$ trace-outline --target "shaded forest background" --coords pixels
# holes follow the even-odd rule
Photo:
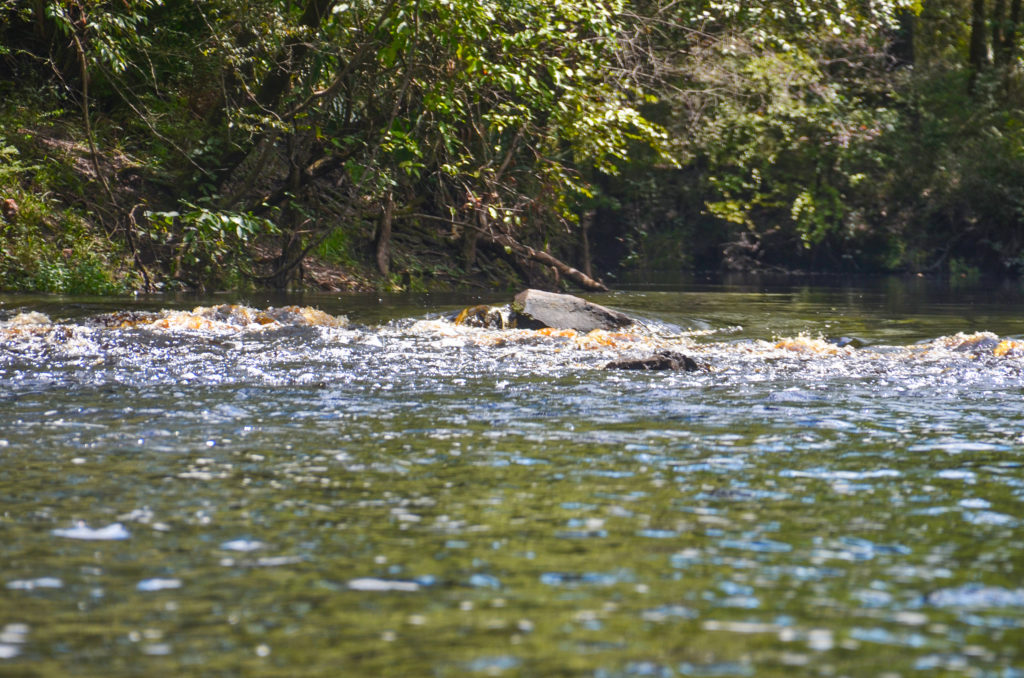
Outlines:
[[[595,290],[628,271],[717,270],[1020,276],[1024,269],[1024,83],[1021,70],[1022,0],[62,0],[0,0],[0,289],[75,293],[299,287],[425,290],[443,286],[574,285]]]

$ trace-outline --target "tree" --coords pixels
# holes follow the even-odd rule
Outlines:
[[[60,78],[77,94],[88,128],[97,86],[104,92],[104,114],[139,130],[130,142],[159,152],[185,194],[176,209],[158,210],[144,246],[160,260],[203,261],[211,271],[227,256],[219,226],[187,246],[208,241],[208,257],[181,257],[191,224],[227,224],[269,219],[277,227],[278,252],[267,271],[253,275],[282,286],[298,272],[305,256],[340,227],[363,237],[374,231],[375,257],[383,274],[389,273],[397,235],[418,232],[436,240],[442,232],[461,240],[466,268],[475,265],[477,241],[518,262],[543,261],[584,284],[597,284],[534,245],[564,239],[575,221],[574,202],[589,191],[582,169],[614,173],[634,142],[661,148],[665,133],[640,115],[635,105],[644,97],[630,73],[621,68],[622,5],[616,0],[557,1],[467,0],[273,0],[190,2],[183,0],[77,0],[73,2],[6,2],[24,25],[43,22],[47,44],[23,43],[24,53],[56,64],[67,49],[78,54],[82,76],[77,86],[59,67]],[[237,246],[246,247],[270,231],[245,228],[234,233]],[[169,124],[171,112],[187,114],[188,123]]]
[[[312,0],[289,12],[289,4],[264,3],[264,15],[247,13],[244,28],[224,31],[226,15],[204,8],[209,37],[233,84],[226,102],[228,129],[244,130],[219,161],[227,170],[218,191],[222,208],[279,209],[285,217],[284,242],[276,276],[286,273],[339,222],[375,222],[376,259],[383,274],[389,271],[389,250],[394,228],[440,224],[463,240],[467,266],[473,265],[478,238],[523,257],[536,258],[537,249],[519,246],[520,237],[543,238],[573,222],[573,197],[588,190],[576,167],[593,166],[610,173],[635,139],[657,146],[664,135],[635,110],[636,86],[617,66],[619,24],[615,5],[601,2],[459,2],[443,0],[338,3]]]
[[[871,202],[868,177],[881,167],[876,143],[894,117],[890,93],[895,76],[887,38],[897,32],[906,13],[918,10],[911,2],[767,1],[712,3],[634,2],[637,50],[651,56],[648,87],[659,94],[660,103],[645,110],[671,131],[679,158],[688,166],[679,171],[653,167],[637,174],[637,188],[660,180],[661,217],[634,225],[637,233],[629,238],[638,260],[655,261],[645,242],[664,252],[666,240],[688,242],[697,266],[808,268],[854,266],[846,254],[860,249],[879,262],[887,258],[887,246],[866,219],[864,202]],[[628,185],[615,187],[610,204],[632,202]],[[638,198],[650,204],[648,188]],[[604,219],[616,219],[605,209]]]
[[[1006,0],[971,0],[970,34],[968,60],[971,70],[969,89],[973,92],[979,76],[993,66],[999,70],[1003,79],[1008,75],[1007,71],[1014,67],[1018,52],[1018,26],[1021,20],[1021,0],[1012,0],[1008,9]]]

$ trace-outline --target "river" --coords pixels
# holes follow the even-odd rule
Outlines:
[[[1024,677],[1024,298],[1015,288],[961,291],[899,280],[855,287],[650,285],[588,298],[645,320],[637,331],[588,335],[455,327],[444,314],[511,295],[304,297],[293,309],[272,298],[88,299],[0,296],[0,675],[9,676],[780,676],[939,675]],[[621,372],[601,369],[610,360],[666,348],[687,354],[702,367],[694,372]]]

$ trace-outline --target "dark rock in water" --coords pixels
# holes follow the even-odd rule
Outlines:
[[[153,322],[160,317],[160,313],[128,310],[101,314],[90,317],[86,322],[89,324],[107,328],[126,328]]]
[[[606,364],[604,369],[678,371],[695,371],[699,369],[698,363],[689,357],[672,351],[662,350],[650,356],[636,359],[625,359],[613,361]]]
[[[624,314],[570,295],[551,293],[528,288],[516,296],[512,306],[516,313],[516,325],[521,328],[534,329],[546,328],[575,330],[579,332],[588,332],[596,329],[607,330],[616,330],[632,324],[633,320]]]
[[[953,350],[959,352],[968,353],[991,352],[999,346],[1001,339],[987,333],[983,333],[973,336],[967,337],[954,345],[948,346]]]
[[[865,342],[859,338],[843,336],[841,337],[833,337],[825,339],[827,342],[840,348],[851,347],[857,349],[861,348],[865,346]]]

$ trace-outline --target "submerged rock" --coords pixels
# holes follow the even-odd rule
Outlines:
[[[126,310],[96,315],[85,320],[86,324],[110,329],[117,328],[128,328],[148,324],[154,322],[160,318],[161,314],[157,312],[153,312],[130,310]]]
[[[945,337],[935,340],[935,344],[940,345],[950,350],[962,353],[992,353],[1000,344],[1000,337],[990,332],[978,332],[971,334],[959,333],[949,337]]]
[[[527,289],[515,297],[512,307],[516,314],[516,327],[534,329],[548,328],[559,329],[570,329],[585,333],[598,329],[608,331],[619,329],[633,324],[633,319],[624,314],[571,295],[551,293],[533,289]]]
[[[277,308],[271,307],[253,317],[254,322],[262,325],[276,322],[283,325],[306,326],[317,326],[343,328],[349,324],[346,316],[334,316],[315,308],[291,305]]]
[[[856,349],[862,348],[866,345],[864,341],[855,337],[842,336],[840,337],[830,337],[826,339],[827,342],[840,348],[850,347]]]
[[[663,350],[649,356],[635,359],[623,359],[610,362],[606,364],[604,369],[667,371],[695,371],[699,369],[699,365],[691,358],[682,354],[667,350]]]

